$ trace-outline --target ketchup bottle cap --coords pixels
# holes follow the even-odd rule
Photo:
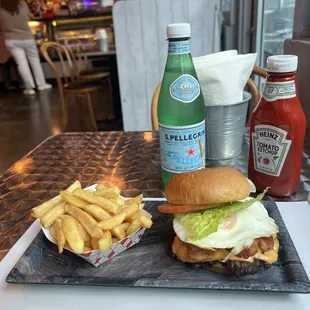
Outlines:
[[[267,71],[270,72],[278,73],[295,72],[297,69],[298,61],[298,57],[295,55],[274,55],[276,56],[271,56],[267,58]]]

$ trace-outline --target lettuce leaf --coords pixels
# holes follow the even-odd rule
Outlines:
[[[264,192],[260,194],[255,198],[241,202],[239,201],[229,203],[228,205],[201,211],[197,211],[185,214],[180,217],[181,222],[188,230],[192,232],[191,237],[190,235],[189,240],[196,241],[204,238],[213,233],[217,231],[218,227],[221,222],[226,216],[230,216],[236,213],[241,210],[249,207],[256,202],[262,200],[264,196],[268,190],[268,187]]]

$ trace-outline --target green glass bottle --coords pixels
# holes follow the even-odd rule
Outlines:
[[[158,101],[158,115],[160,136],[161,168],[163,182],[165,186],[175,174],[178,173],[197,170],[203,168],[204,164],[205,144],[205,126],[204,101],[193,63],[190,51],[190,24],[186,23],[176,23],[167,26],[168,48],[168,56]]]

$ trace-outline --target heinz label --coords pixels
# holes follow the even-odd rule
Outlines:
[[[253,143],[252,144],[253,147],[254,165],[255,170],[262,173],[278,177],[281,173],[284,164],[291,145],[291,140],[286,139],[287,132],[279,128],[273,126],[265,125],[259,125],[255,126],[255,130],[252,134]]]
[[[280,99],[287,99],[296,97],[296,92],[295,81],[289,81],[285,82],[266,82],[264,88],[263,93],[262,95],[265,100],[271,102]]]
[[[174,173],[179,173],[201,169],[203,166],[205,150],[205,120],[197,124],[186,126],[167,126],[159,123],[160,141],[160,145],[162,168],[167,171]]]

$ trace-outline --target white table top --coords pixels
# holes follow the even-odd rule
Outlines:
[[[7,310],[15,309],[32,310],[43,310],[55,309],[60,310],[93,309],[97,308],[104,309],[136,310],[140,309],[149,310],[162,308],[171,310],[176,309],[180,310],[187,309],[238,310],[242,309],[251,310],[271,309],[292,310],[310,310],[310,295],[269,293],[233,292],[226,292],[187,290],[143,288],[120,288],[98,287],[66,286],[40,285],[14,285],[5,283],[6,277],[41,228],[37,225],[32,225],[0,263],[0,309]],[[310,227],[310,208],[307,202],[291,202],[289,203],[277,203],[283,218],[308,275],[310,275],[309,245]]]

